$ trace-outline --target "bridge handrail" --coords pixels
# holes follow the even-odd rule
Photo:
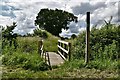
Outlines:
[[[58,41],[58,42],[63,43],[67,45],[70,43],[65,41],[59,40]]]
[[[60,40],[58,40],[58,46],[57,44],[58,48],[58,52],[63,59],[66,60],[68,59],[70,62],[71,55],[70,51],[71,53],[70,48],[71,50],[71,43],[69,42],[64,41]]]
[[[48,52],[44,51],[43,48],[43,40],[39,40],[38,43],[38,52],[43,59],[44,57],[46,64],[47,62],[50,68],[50,70],[52,70],[50,62],[50,60]]]

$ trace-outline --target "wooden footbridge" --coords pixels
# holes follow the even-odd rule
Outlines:
[[[43,48],[43,41],[41,41],[43,40],[39,41],[38,47],[38,51],[42,58],[43,57],[44,58],[46,63],[51,66],[63,64],[61,63],[64,63],[65,60],[69,60],[70,62],[71,54],[70,52],[72,51],[70,51],[71,49],[71,44],[68,42],[63,41],[59,40],[58,41],[58,46],[57,44],[58,49],[57,53],[53,52],[44,51]],[[85,58],[85,62],[86,64],[89,63],[90,48],[90,12],[87,12],[86,20],[87,24],[86,31],[86,45]]]
[[[71,44],[68,42],[63,41],[59,40],[58,41],[58,45],[55,45],[59,48],[58,49],[57,53],[53,52],[44,51],[43,48],[44,47],[43,44],[43,40],[42,40],[38,42],[38,52],[42,58],[44,58],[46,63],[50,66],[53,67],[51,66],[61,65],[61,64],[65,62],[63,61],[70,61],[71,55],[70,51],[71,47]]]

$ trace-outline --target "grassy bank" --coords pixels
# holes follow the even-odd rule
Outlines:
[[[102,70],[93,68],[90,69],[85,67],[82,67],[82,63],[85,61],[82,60],[76,60],[69,63],[66,63],[60,67],[57,68],[52,70],[43,71],[39,71],[35,72],[34,70],[26,70],[22,68],[10,67],[6,66],[8,67],[5,66],[3,69],[3,78],[34,78],[32,79],[39,78],[46,78],[44,79],[48,78],[46,79],[51,78],[118,78],[119,74],[118,76],[118,71],[117,69],[111,70],[113,69],[106,69]]]
[[[3,54],[4,56],[2,60],[3,60],[3,78],[27,78],[25,77],[38,78],[42,77],[45,78],[57,78],[64,77],[91,78],[117,78],[118,76],[118,71],[120,68],[119,54],[118,54],[120,51],[119,45],[120,41],[120,31],[119,27],[111,24],[109,28],[105,28],[108,26],[104,26],[102,29],[92,28],[91,33],[91,38],[90,42],[91,50],[90,59],[90,63],[86,65],[85,63],[84,65],[85,47],[85,32],[81,33],[77,38],[68,40],[66,40],[72,43],[72,47],[71,52],[72,58],[70,62],[68,62],[66,61],[63,65],[59,66],[55,66],[58,67],[53,69],[54,70],[49,70],[49,67],[43,60],[37,52],[38,47],[38,40],[42,39],[38,37],[18,37],[18,47],[16,50],[15,48],[6,46],[3,50]],[[44,44],[44,50],[46,51],[53,52],[57,52],[57,41],[59,38],[52,35],[48,33],[48,38],[44,39],[43,38]]]

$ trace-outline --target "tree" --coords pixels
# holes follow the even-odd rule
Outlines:
[[[43,29],[47,31],[56,36],[59,36],[59,32],[60,34],[61,32],[62,27],[63,29],[67,29],[70,27],[67,27],[68,23],[69,25],[71,21],[73,21],[77,22],[77,17],[75,16],[71,13],[61,10],[55,9],[56,10],[48,9],[41,9],[37,16],[35,21],[35,25],[39,25],[39,28]]]
[[[12,22],[14,23],[10,26],[7,26],[6,30],[3,26],[2,29],[2,35],[3,39],[2,46],[3,47],[8,44],[6,43],[9,43],[10,48],[12,46],[12,42],[16,50],[17,46],[17,40],[16,42],[17,37],[17,34],[15,33],[13,33],[13,29],[17,26],[15,22]]]

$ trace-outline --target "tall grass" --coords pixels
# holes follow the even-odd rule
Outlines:
[[[7,53],[4,55],[3,62],[4,65],[11,66],[21,67],[27,70],[30,69],[30,70],[39,71],[48,70],[49,68],[49,66],[42,60],[38,54],[25,54],[18,52],[14,52],[11,54]]]
[[[100,29],[92,28],[90,36],[90,50],[91,48],[90,55],[90,62],[87,66],[87,68],[105,69],[118,69],[119,64],[118,63],[119,54],[118,54],[120,50],[119,45],[120,40],[118,32],[119,34],[120,30],[118,30],[119,27],[114,25],[112,27],[111,25],[109,29],[105,28],[107,27],[105,26]],[[85,55],[85,43],[86,45],[85,40],[85,32],[81,33],[76,39],[73,40],[75,41],[71,41],[72,43],[73,48],[72,51],[72,56],[73,60],[76,59],[83,59],[84,61]]]
[[[81,33],[76,39],[66,40],[69,41],[73,44],[71,50],[72,58],[70,62],[67,61],[62,65],[56,69],[49,71],[42,72],[40,71],[49,70],[49,67],[43,60],[37,52],[38,46],[38,40],[40,40],[43,38],[35,37],[18,37],[18,48],[16,49],[8,47],[8,46],[3,49],[3,56],[4,54],[3,60],[3,64],[9,66],[13,66],[27,70],[27,71],[18,74],[18,76],[17,75],[17,73],[14,73],[6,76],[14,77],[17,76],[17,77],[21,76],[22,75],[24,77],[32,77],[30,76],[38,77],[45,77],[43,76],[50,77],[65,77],[80,76],[84,73],[83,76],[89,73],[87,76],[89,76],[90,73],[91,75],[92,70],[96,69],[97,72],[97,69],[101,70],[116,70],[120,68],[120,61],[118,61],[118,55],[117,55],[119,50],[118,46],[117,42],[118,43],[117,38],[119,37],[108,37],[108,35],[106,39],[106,36],[107,34],[106,31],[98,30],[94,30],[93,34],[91,36],[91,43],[90,41],[91,49],[90,62],[88,65],[84,64],[85,52],[85,32]],[[43,39],[44,49],[45,51],[54,52],[52,51],[57,52],[57,46],[58,40],[59,38],[54,36],[49,33],[47,33],[48,37]],[[106,43],[107,39],[111,39],[115,39],[111,41],[108,40],[107,45]],[[104,76],[105,74],[104,72],[103,74],[99,74],[99,76]],[[93,71],[92,75],[95,74],[94,76],[96,76],[95,72]],[[115,29],[113,32],[116,34]],[[28,75],[24,74],[26,73],[30,74]],[[94,41],[94,40],[98,40],[99,41]],[[88,71],[91,69],[91,72]],[[98,73],[100,73],[99,70]],[[110,74],[106,75],[109,76],[109,75]],[[104,34],[101,33],[103,32]],[[87,71],[84,71],[85,70]],[[116,73],[115,74],[116,76]],[[33,76],[32,75],[33,73]]]
[[[48,36],[48,38],[46,40],[45,38],[43,42],[44,46],[44,50],[46,51],[53,52],[57,52],[58,48],[57,49],[58,39],[61,39],[57,37],[52,35],[51,33],[46,32]]]
[[[40,56],[38,53],[38,41],[41,40],[42,40],[42,38],[34,36],[35,37],[18,37],[17,39],[18,47],[17,49],[13,49],[15,48],[13,47],[6,46],[3,50],[3,56],[4,54],[3,60],[3,64],[8,66],[12,66],[21,67],[27,70],[28,69],[36,71],[41,71],[48,70],[49,68],[49,67]],[[57,42],[58,38],[54,36],[53,36],[49,33],[47,33],[48,36],[49,37],[44,39],[43,37],[44,50],[47,51],[57,51]]]
[[[20,51],[24,53],[34,53],[32,54],[37,53],[38,45],[38,41],[42,38],[36,37],[19,37],[17,38],[18,40],[18,51]]]

